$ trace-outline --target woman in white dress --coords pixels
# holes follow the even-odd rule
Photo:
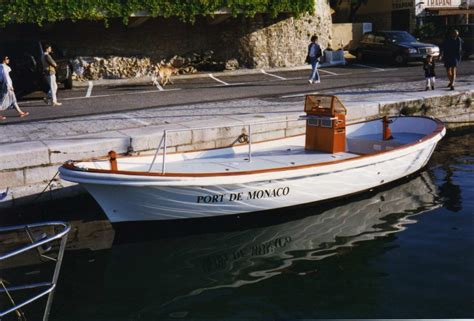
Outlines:
[[[8,66],[9,62],[9,56],[3,56],[2,63],[0,66],[0,111],[14,108],[19,112],[20,117],[24,117],[30,114],[27,112],[23,112],[18,105],[11,79],[9,74],[12,69]],[[0,120],[5,120],[7,117],[0,115]]]

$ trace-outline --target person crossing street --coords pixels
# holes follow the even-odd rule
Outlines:
[[[314,34],[311,38],[311,42],[308,47],[308,52],[307,56],[309,57],[309,62],[311,65],[312,69],[308,82],[311,84],[315,84],[320,83],[320,76],[318,71],[319,61],[320,63],[320,58],[322,55],[322,51],[320,46],[317,41],[318,41],[318,37]]]

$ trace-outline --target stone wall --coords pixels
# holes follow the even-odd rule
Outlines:
[[[282,14],[274,19],[263,13],[250,18],[242,16],[217,15],[213,18],[199,16],[194,24],[181,22],[176,18],[149,18],[143,17],[131,18],[129,26],[123,25],[121,19],[111,19],[107,28],[103,21],[66,21],[48,24],[42,27],[34,25],[12,25],[0,30],[0,39],[41,39],[56,43],[65,50],[69,57],[84,56],[104,57],[109,55],[126,57],[128,56],[149,57],[153,63],[177,55],[183,55],[192,52],[214,51],[216,60],[225,61],[236,58],[242,66],[250,68],[294,66],[303,64],[310,35],[319,34],[322,45],[326,46],[331,39],[332,25],[330,10],[326,0],[315,0],[315,15],[306,14],[297,18]]]
[[[314,15],[307,14],[298,18],[290,17],[276,21],[265,20],[263,16],[259,16],[254,19],[248,21],[248,25],[244,26],[243,30],[247,30],[240,39],[239,52],[240,59],[248,66],[258,68],[269,66],[270,67],[282,67],[299,65],[303,64],[310,37],[314,34],[318,35],[320,44],[325,48],[331,43],[332,35],[332,23],[330,9],[326,1],[320,0],[316,2]]]

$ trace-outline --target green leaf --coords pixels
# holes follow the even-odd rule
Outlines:
[[[139,12],[146,12],[153,17],[161,16],[166,18],[174,16],[185,22],[194,22],[198,15],[212,16],[218,10],[222,8],[228,8],[234,17],[240,14],[247,16],[253,16],[257,13],[266,13],[273,17],[283,12],[298,15],[305,12],[314,12],[314,0],[191,0],[113,0],[1,0],[0,5],[0,27],[12,23],[34,23],[41,25],[46,22],[60,21],[65,19],[80,20],[103,20],[107,24],[107,18],[121,18],[126,25],[130,16]]]

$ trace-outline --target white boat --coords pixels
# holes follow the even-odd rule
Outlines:
[[[400,117],[387,118],[346,125],[344,106],[336,96],[308,95],[305,104],[306,134],[287,138],[256,143],[252,143],[251,124],[246,137],[248,143],[217,149],[177,153],[166,153],[166,138],[170,131],[166,131],[155,156],[127,156],[107,159],[65,163],[60,169],[61,178],[84,186],[98,202],[111,222],[185,219],[255,212],[329,200],[361,192],[400,179],[421,169],[428,161],[438,142],[445,134],[445,126],[440,120],[424,117]],[[161,147],[163,147],[160,164],[155,162]]]

